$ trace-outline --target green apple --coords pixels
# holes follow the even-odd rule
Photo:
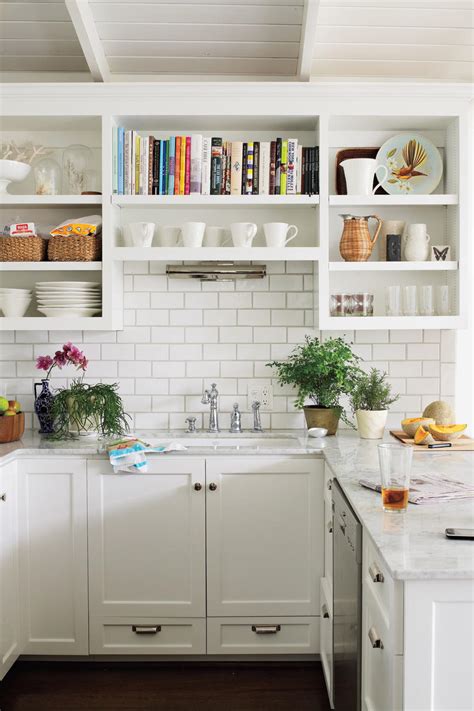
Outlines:
[[[9,405],[8,400],[4,397],[0,396],[0,413],[4,413],[5,411],[9,409]]]
[[[17,413],[14,411],[16,410],[8,409],[4,412],[4,416],[16,416]]]

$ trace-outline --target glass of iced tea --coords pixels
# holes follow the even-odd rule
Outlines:
[[[379,461],[381,473],[382,485],[382,503],[384,511],[402,513],[407,510],[410,479],[410,474],[413,449],[408,446],[391,443],[378,444]]]

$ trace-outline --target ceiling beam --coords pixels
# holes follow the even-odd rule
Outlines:
[[[316,41],[316,29],[319,6],[319,0],[305,0],[304,12],[302,21],[299,54],[297,70],[297,79],[301,81],[309,81],[311,76],[311,69]]]
[[[94,80],[100,82],[105,82],[110,81],[110,70],[95,23],[88,0],[65,0],[68,11],[90,71]]]

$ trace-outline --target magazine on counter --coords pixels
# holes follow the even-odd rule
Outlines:
[[[431,503],[435,503],[454,500],[474,498],[474,486],[435,475],[428,474],[411,479],[408,499],[410,503],[416,504]],[[377,482],[365,479],[360,479],[359,484],[364,487],[368,488],[381,493],[381,484]]]

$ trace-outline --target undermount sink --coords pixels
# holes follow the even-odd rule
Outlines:
[[[292,437],[279,438],[273,437],[243,437],[239,436],[229,437],[187,437],[177,437],[170,441],[177,442],[187,448],[205,448],[209,449],[230,448],[234,449],[251,448],[295,448],[298,444],[298,437]],[[164,444],[164,442],[159,443]]]

